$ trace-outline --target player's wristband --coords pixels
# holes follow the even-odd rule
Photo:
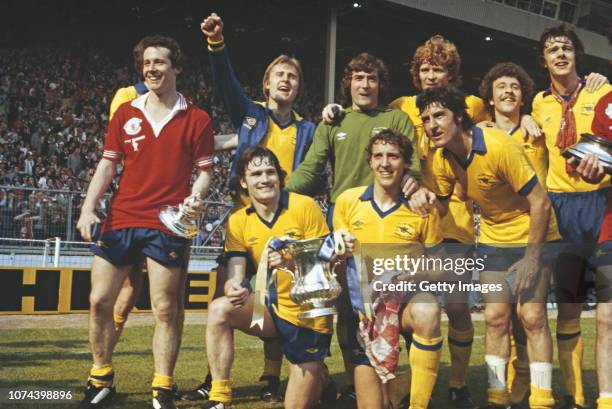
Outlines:
[[[224,37],[222,36],[219,41],[215,41],[210,38],[207,38],[208,45],[208,49],[211,51],[220,51],[225,46],[224,41]]]

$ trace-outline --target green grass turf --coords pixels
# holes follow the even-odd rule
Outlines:
[[[0,339],[0,388],[72,388],[80,399],[91,361],[87,339],[87,331],[83,329],[59,329],[4,330]],[[125,330],[114,357],[115,377],[119,395],[114,408],[150,408],[150,386],[153,370],[151,347],[152,327],[130,327]],[[262,344],[258,339],[236,333],[236,356],[232,376],[236,409],[282,408],[280,404],[266,404],[258,401],[260,385],[257,381],[263,367]],[[175,379],[181,389],[193,388],[201,382],[206,372],[206,357],[204,349],[204,326],[190,325],[185,327],[185,334],[175,373]],[[484,343],[483,321],[475,322],[476,332],[468,379],[468,385],[477,404],[484,404],[487,384],[483,352]],[[585,348],[584,361],[585,393],[591,405],[596,392],[596,380],[594,358],[595,322],[593,318],[583,319],[582,330]],[[437,385],[433,394],[433,408],[447,408],[447,381],[449,373],[449,354],[445,343]],[[340,386],[345,383],[340,351],[334,338],[332,356],[327,362],[334,379]],[[68,405],[56,403],[39,405],[27,404],[0,403],[0,408],[48,408],[57,409],[77,406],[75,401]],[[555,356],[553,383],[555,397],[559,400],[563,395],[561,375]],[[180,408],[197,408],[201,405],[178,402]],[[407,363],[406,355],[403,351],[400,370],[405,370]],[[343,408],[338,403],[327,408]],[[551,320],[551,328],[554,334],[555,322]],[[445,322],[443,332],[447,333]]]

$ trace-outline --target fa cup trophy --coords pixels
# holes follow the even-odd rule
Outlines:
[[[190,239],[196,236],[198,232],[198,219],[188,216],[184,205],[181,204],[177,206],[169,206],[171,205],[163,206],[159,211],[159,218],[168,229],[178,236],[185,238]],[[194,203],[200,198],[196,193],[189,198],[189,203]]]
[[[321,238],[304,240],[287,243],[287,249],[294,261],[295,269],[293,273],[294,285],[290,293],[290,298],[299,305],[306,305],[311,308],[299,314],[299,318],[312,318],[337,314],[337,310],[334,304],[336,299],[342,291],[333,271],[337,264],[330,268],[330,262],[320,257],[319,252],[325,240]]]
[[[591,134],[583,133],[580,139],[577,143],[566,149],[562,152],[562,155],[567,158],[574,157],[579,160],[581,160],[588,154],[594,154],[598,159],[607,174],[612,174],[612,142]]]

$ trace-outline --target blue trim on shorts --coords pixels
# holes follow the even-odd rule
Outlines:
[[[553,192],[549,192],[549,197],[556,215],[560,234],[566,243],[585,245],[586,244],[595,244],[598,240],[606,206],[609,188],[606,188],[588,192],[565,192],[559,193]]]
[[[99,240],[91,246],[91,251],[98,256],[117,266],[132,265],[140,262],[143,254],[165,266],[186,268],[186,256],[191,245],[189,240],[170,235],[156,229],[146,228],[126,228],[113,231],[106,231],[101,235]]]
[[[274,308],[268,307],[278,333],[283,353],[289,362],[293,364],[298,364],[310,362],[323,362],[326,357],[330,356],[330,349],[332,334],[326,334],[315,331],[312,329],[300,327],[285,320],[278,316]]]

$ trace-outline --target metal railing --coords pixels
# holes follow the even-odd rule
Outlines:
[[[78,242],[82,239],[76,229],[76,225],[86,193],[63,190],[40,189],[26,187],[0,186],[0,246],[5,245],[1,240],[17,239],[26,240],[27,246],[34,246],[45,247],[49,238],[59,238],[64,248],[74,242]],[[214,192],[205,199],[207,206],[202,216],[200,232],[193,242],[194,246],[222,246],[225,232],[225,222],[231,211],[232,204],[224,201]],[[106,195],[105,200],[101,201],[103,213],[111,195]]]

